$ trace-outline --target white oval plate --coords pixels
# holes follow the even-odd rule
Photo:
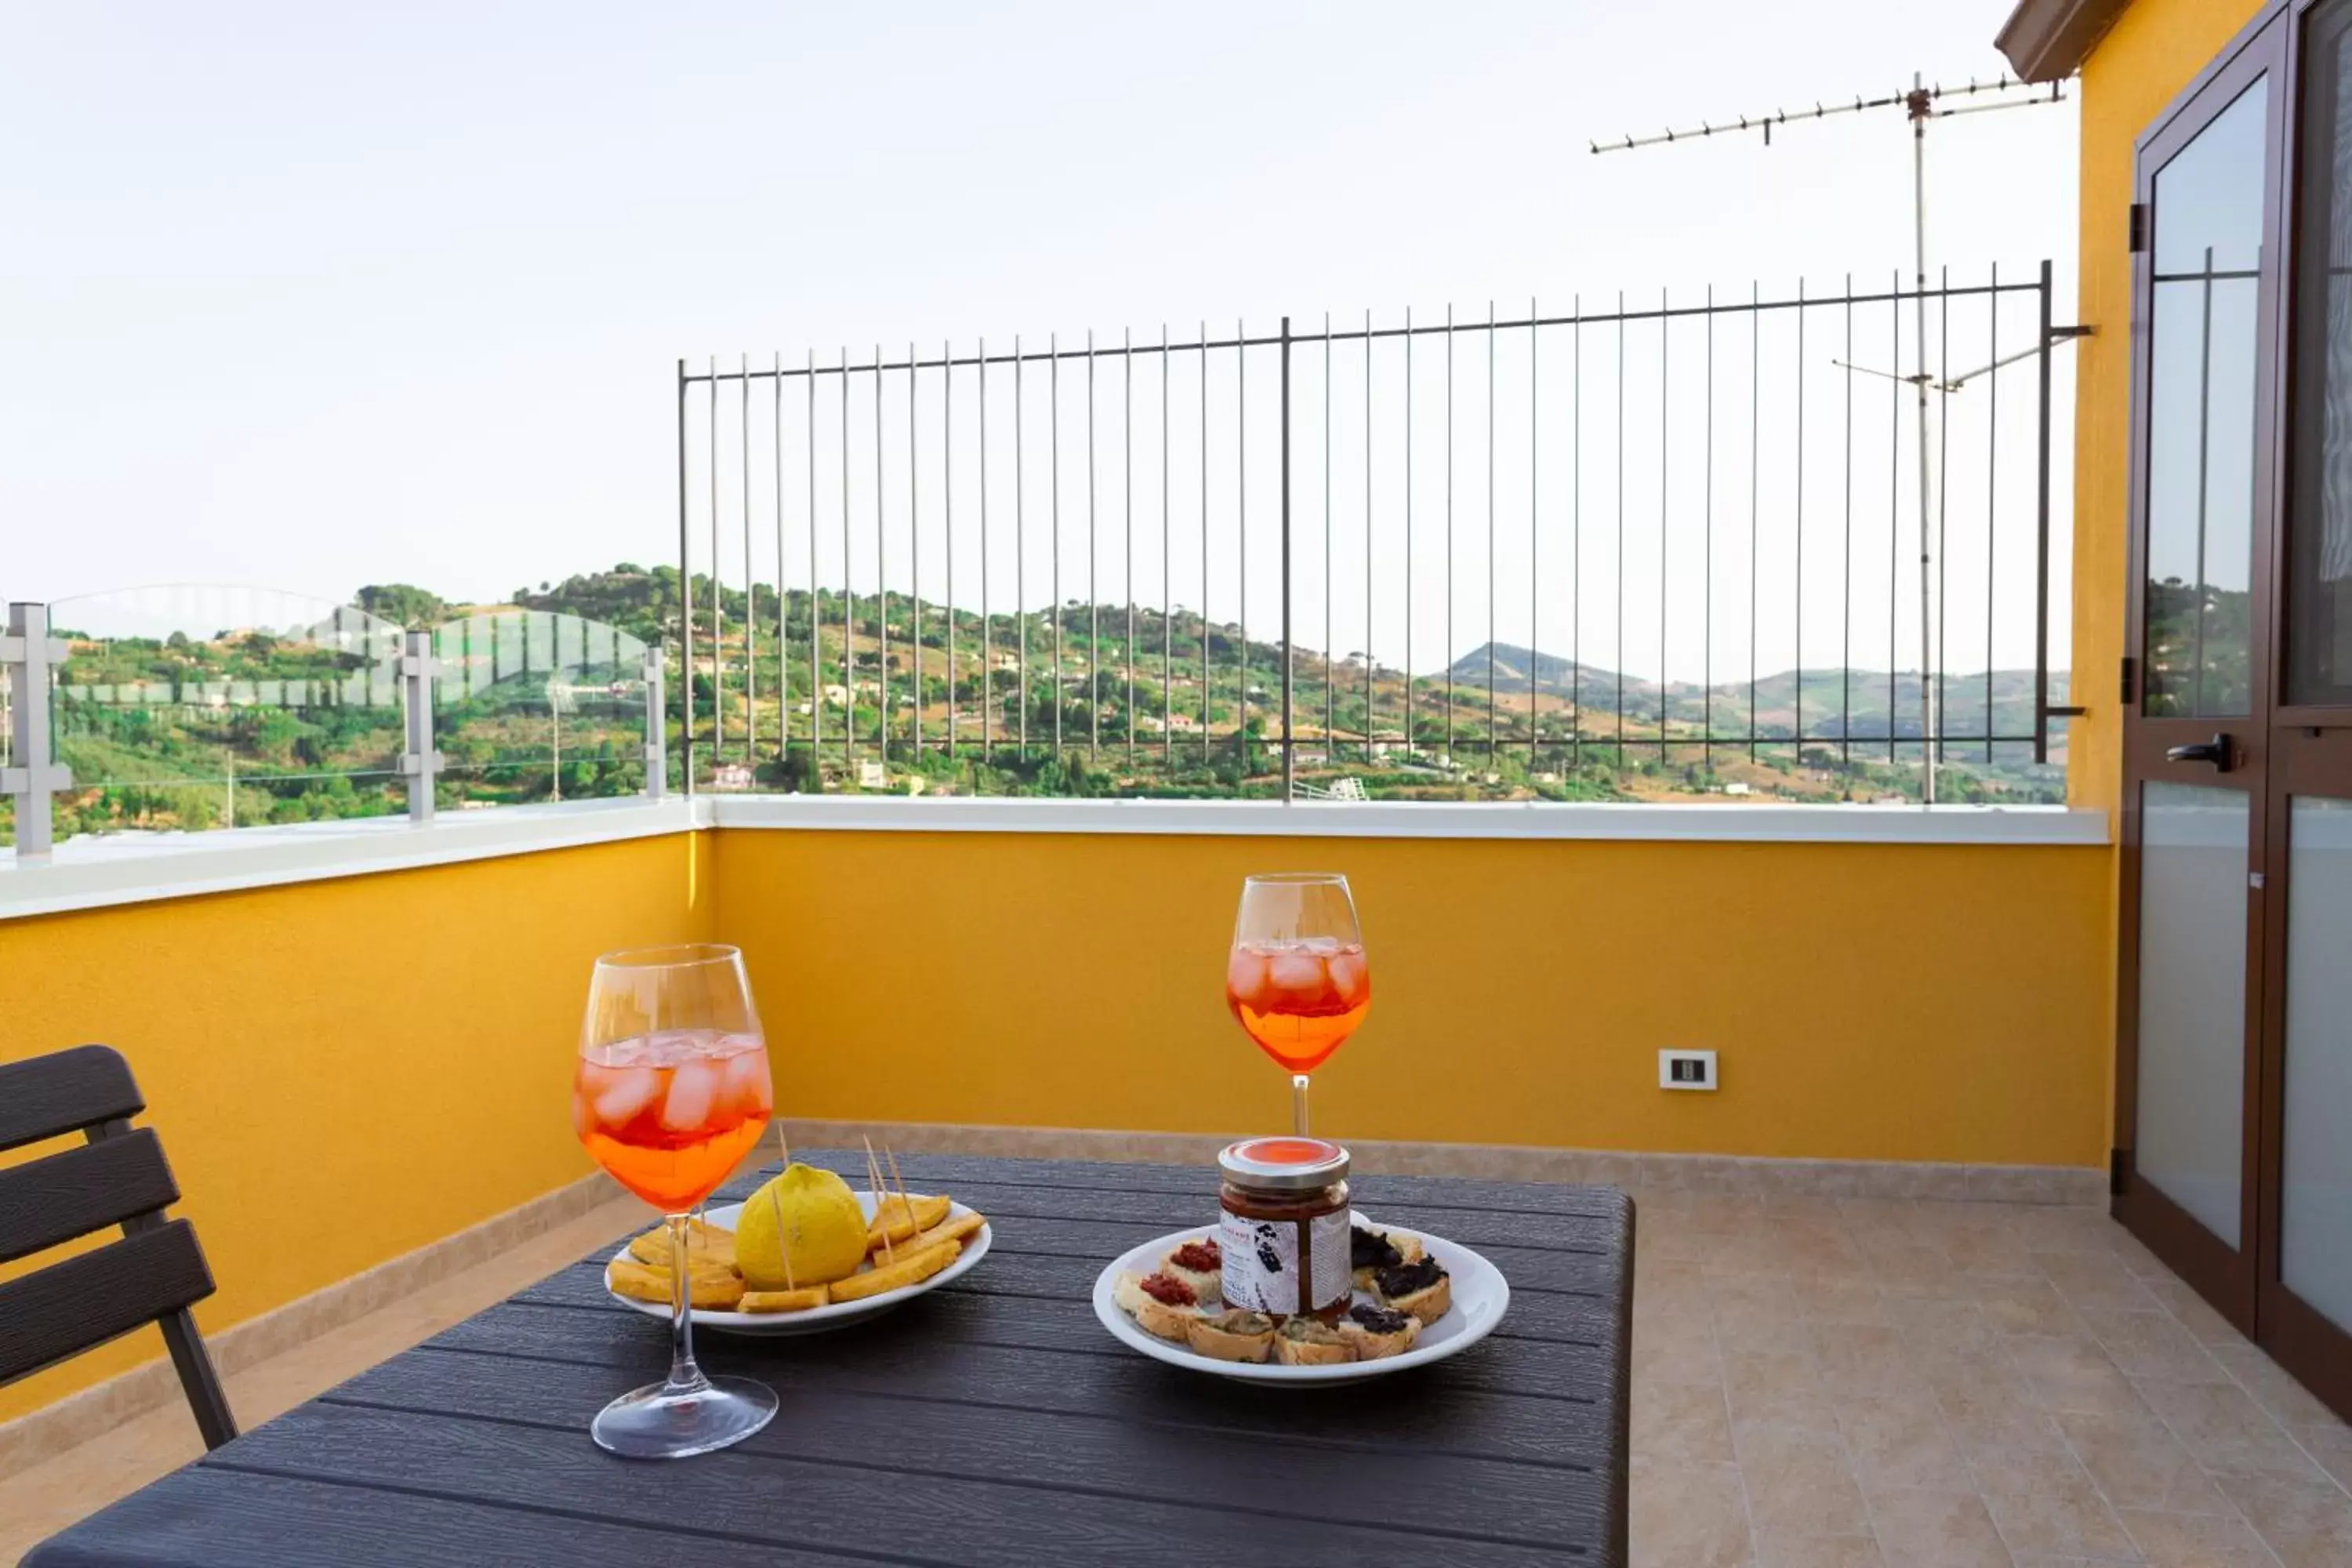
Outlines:
[[[1394,1373],[1458,1354],[1494,1331],[1508,1306],[1510,1288],[1499,1269],[1473,1250],[1431,1234],[1383,1223],[1381,1231],[1417,1237],[1451,1276],[1451,1310],[1435,1323],[1425,1326],[1412,1350],[1399,1355],[1367,1362],[1308,1366],[1226,1362],[1204,1356],[1145,1331],[1115,1302],[1114,1287],[1122,1271],[1153,1272],[1166,1253],[1185,1242],[1214,1237],[1213,1229],[1199,1228],[1171,1234],[1135,1247],[1108,1265],[1097,1279],[1092,1297],[1096,1315],[1115,1338],[1152,1358],[1192,1371],[1252,1383],[1328,1384],[1361,1381]],[[1359,1301],[1371,1299],[1358,1291]]]
[[[986,1254],[992,1243],[992,1229],[984,1221],[979,1230],[965,1238],[961,1252],[945,1269],[916,1284],[866,1299],[794,1312],[751,1313],[695,1308],[690,1311],[694,1326],[756,1336],[785,1336],[829,1331],[879,1315],[909,1300],[937,1289],[968,1273]],[[667,1321],[671,1314],[670,1307],[624,1296],[610,1289],[610,1266],[629,1257],[625,1243],[608,1263],[605,1279],[607,1291],[616,1302],[646,1315]],[[710,1207],[705,1216],[713,1226],[731,1231],[743,1205],[732,1204]],[[878,1208],[870,1191],[855,1193],[869,1222]],[[950,1219],[973,1213],[966,1205],[950,1201]]]

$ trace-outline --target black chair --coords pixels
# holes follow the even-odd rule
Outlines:
[[[85,1143],[0,1170],[0,1264],[119,1224],[123,1237],[0,1284],[0,1387],[152,1322],[160,1327],[206,1446],[216,1448],[237,1436],[234,1418],[188,1308],[215,1292],[215,1284],[190,1223],[161,1213],[181,1196],[154,1131],[131,1127],[129,1119],[146,1108],[125,1059],[109,1047],[89,1045],[0,1067],[0,1152],[79,1131]]]

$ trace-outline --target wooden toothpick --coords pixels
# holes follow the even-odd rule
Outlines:
[[[786,1234],[780,1201],[775,1190],[777,1183],[771,1183],[767,1188],[772,1208],[777,1222],[780,1250],[787,1280],[787,1289],[796,1289],[796,1282],[790,1258],[789,1239]],[[777,1127],[780,1152],[788,1169],[790,1162],[789,1151],[782,1126],[779,1122]]]
[[[881,1172],[869,1136],[863,1136],[871,1188],[876,1197],[876,1211],[883,1241],[887,1262],[895,1264],[895,1248],[891,1239],[887,1207],[888,1194],[881,1176]]]
[[[886,1142],[882,1151],[888,1163],[891,1176],[898,1184],[900,1200],[908,1220],[910,1241],[921,1229],[916,1223],[911,1196],[895,1157],[895,1152]]]

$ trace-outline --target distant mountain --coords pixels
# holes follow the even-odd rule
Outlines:
[[[1751,701],[1758,732],[1782,737],[1880,739],[1915,737],[1919,733],[1920,682],[1918,672],[1807,668],[1801,673],[1802,716],[1799,671],[1786,669],[1748,680],[1660,683],[1592,666],[1523,647],[1497,642],[1475,648],[1451,665],[1448,674],[1458,686],[1484,692],[1491,669],[1499,701],[1528,692],[1532,671],[1537,699],[1577,704],[1589,713],[1614,712],[1622,694],[1626,718],[1644,724],[1669,723],[1712,725],[1717,734],[1747,729]],[[2034,714],[2034,674],[2030,668],[1947,672],[1940,685],[1947,735],[1983,731],[1989,687],[1995,734],[2030,736]],[[2068,671],[2053,670],[2050,701],[2063,704],[2069,688]]]

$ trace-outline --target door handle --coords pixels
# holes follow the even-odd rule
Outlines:
[[[2231,741],[2226,733],[2216,733],[2210,742],[2177,745],[2167,749],[2166,759],[2172,763],[2203,763],[2210,764],[2220,773],[2230,772],[2231,764]]]

